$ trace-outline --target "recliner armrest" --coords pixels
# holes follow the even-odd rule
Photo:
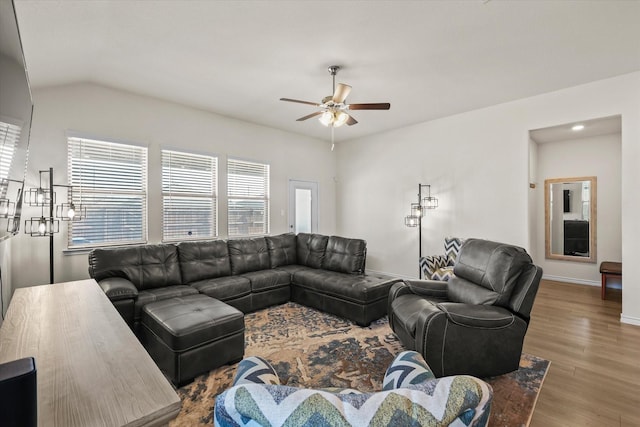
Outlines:
[[[124,278],[116,277],[111,277],[102,280],[98,283],[107,296],[112,301],[116,301],[133,298],[134,300],[138,295],[138,290],[132,282]]]
[[[506,327],[512,324],[515,320],[516,316],[508,310],[502,307],[485,305],[477,305],[448,302],[437,304],[437,307],[445,313],[450,321],[454,323],[462,326],[487,329],[497,329]]]
[[[423,296],[428,297],[445,300],[448,295],[448,283],[443,281],[429,280],[404,280],[403,282],[407,284],[413,293]]]

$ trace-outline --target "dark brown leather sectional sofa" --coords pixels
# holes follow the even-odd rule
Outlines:
[[[386,314],[389,291],[392,284],[399,280],[388,276],[365,273],[366,244],[364,240],[325,235],[300,233],[244,239],[183,242],[176,244],[160,244],[98,249],[93,250],[89,256],[89,274],[96,280],[122,316],[135,332],[139,331],[142,308],[151,302],[201,293],[221,301],[246,313],[292,300],[351,320],[364,327]]]

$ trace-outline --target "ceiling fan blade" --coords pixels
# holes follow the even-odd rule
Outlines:
[[[347,121],[346,122],[347,125],[351,126],[357,124],[358,122],[353,116],[349,115],[349,117]]]
[[[350,92],[351,90],[351,86],[345,84],[339,83],[338,84],[335,90],[332,100],[336,103],[343,103],[346,98]]]
[[[293,102],[298,103],[311,105],[316,106],[320,106],[320,104],[313,102],[299,100],[287,98],[280,98],[281,101]]]
[[[390,103],[362,103],[358,104],[351,104],[347,107],[351,110],[389,110],[390,108]]]
[[[308,119],[319,115],[323,113],[322,111],[318,111],[305,116],[298,119],[295,121],[303,121]]]

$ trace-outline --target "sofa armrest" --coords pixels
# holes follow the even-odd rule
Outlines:
[[[480,305],[448,302],[446,303],[441,303],[437,305],[447,316],[450,321],[461,326],[486,329],[497,329],[507,327],[514,323],[516,316],[508,310],[504,308],[496,306]]]
[[[111,277],[102,280],[98,283],[107,296],[112,301],[116,301],[128,299],[135,299],[138,295],[138,290],[132,282],[124,278],[116,277]]]

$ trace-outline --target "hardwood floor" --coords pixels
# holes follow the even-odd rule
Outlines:
[[[623,427],[640,426],[640,326],[636,326],[620,323],[621,293],[619,289],[607,289],[607,300],[601,300],[599,287],[569,284],[542,280],[534,305],[523,351],[552,361],[542,388],[530,426],[534,427],[577,426],[614,426]]]

